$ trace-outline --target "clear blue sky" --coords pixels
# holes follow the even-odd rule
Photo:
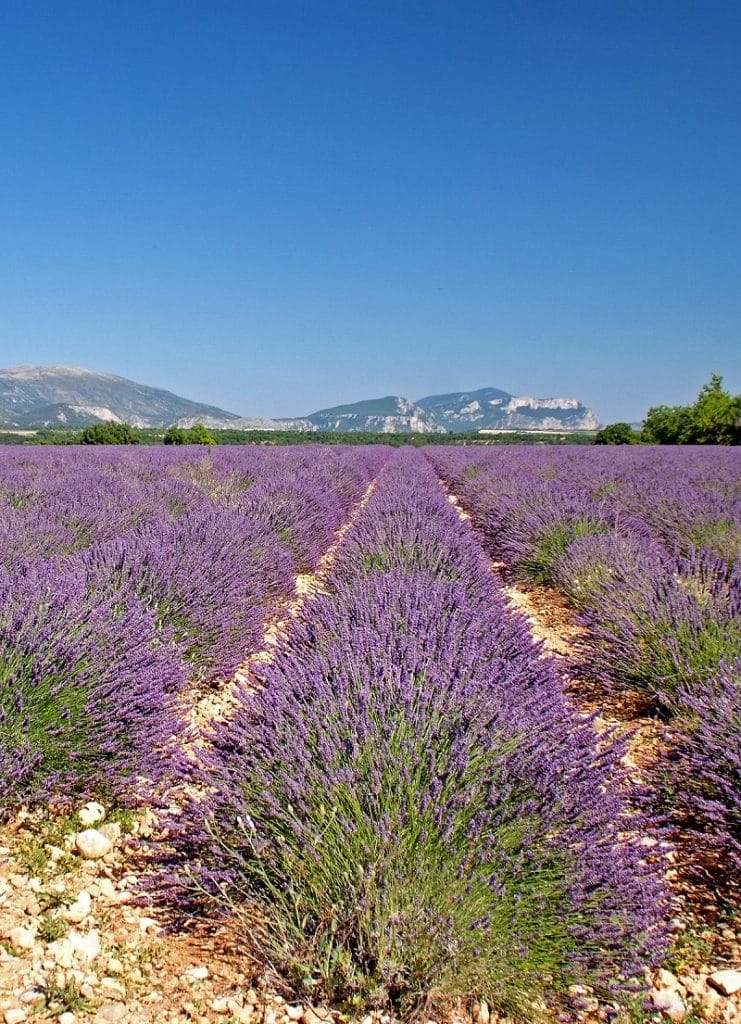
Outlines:
[[[519,394],[576,396],[596,408],[602,420],[640,419],[650,404],[690,401],[714,370],[737,392],[741,383],[741,3],[632,0],[441,2],[140,0],[0,0],[0,365],[65,363],[114,372],[244,414],[303,414],[331,404],[392,393],[413,397],[492,385]]]

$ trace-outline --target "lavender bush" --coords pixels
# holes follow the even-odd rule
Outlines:
[[[145,607],[151,611],[159,627],[174,635],[190,665],[191,678],[206,681],[230,676],[262,637],[265,621],[277,597],[292,593],[294,586],[293,561],[267,525],[238,511],[208,505],[190,512],[175,522],[164,522],[144,533],[130,533],[91,550],[83,560],[103,589],[120,586],[134,589]]]
[[[603,595],[613,590],[619,591],[625,600],[628,593],[642,593],[645,589],[645,578],[650,575],[656,578],[673,573],[672,563],[658,543],[650,537],[632,531],[612,532],[586,536],[575,539],[557,559],[554,569],[554,581],[567,596],[576,608],[599,607]]]
[[[105,598],[90,589],[85,571],[48,567],[30,568],[14,576],[0,570],[0,815],[6,815],[22,803],[80,793],[107,793],[119,799],[131,798],[143,775],[151,781],[167,770],[166,744],[179,724],[174,702],[186,679],[178,648],[170,644],[132,592],[120,591]]]
[[[679,687],[690,692],[712,679],[723,661],[734,662],[741,654],[741,570],[704,549],[687,557],[679,556],[647,564],[641,577],[613,575],[611,586],[602,590],[598,602],[583,609],[578,618],[588,629],[580,641],[586,671],[597,675],[613,686],[633,688],[648,694],[662,713],[676,713]]]
[[[675,817],[684,829],[694,833],[697,855],[692,866],[695,871],[710,871],[715,878],[720,873],[737,884],[741,873],[741,684],[741,661],[722,663],[716,675],[690,687],[681,686],[676,697],[681,710],[682,722],[675,732],[667,770],[663,765],[659,775],[659,786],[668,790]]]
[[[380,475],[377,487],[361,517],[345,537],[336,554],[336,564],[329,583],[335,578],[348,582],[396,569],[411,571],[427,571],[435,575],[463,582],[470,591],[490,588],[491,566],[480,546],[471,542],[470,530],[455,513],[430,468],[417,452],[401,450]]]
[[[501,1011],[527,1016],[538,997],[554,998],[577,980],[605,986],[651,962],[661,946],[662,891],[656,872],[641,862],[637,819],[630,825],[615,746],[598,752],[591,728],[566,708],[550,664],[536,657],[522,623],[507,616],[499,602],[473,603],[461,584],[396,571],[316,599],[309,621],[298,626],[265,675],[260,693],[243,693],[237,719],[217,730],[208,764],[211,791],[206,807],[189,808],[186,845],[191,884],[245,915],[265,957],[307,993],[410,1010],[433,992],[449,997],[482,995]],[[255,909],[263,925],[255,931]],[[192,825],[205,813],[200,831]]]

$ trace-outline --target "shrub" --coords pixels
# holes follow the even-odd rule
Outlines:
[[[624,445],[637,443],[640,439],[640,434],[634,431],[629,423],[621,422],[609,425],[599,430],[595,436],[594,444],[599,445]]]
[[[681,686],[677,695],[677,705],[681,719],[676,728],[667,770],[662,765],[661,780],[664,784],[667,773],[675,817],[683,828],[690,831],[700,846],[692,865],[696,871],[706,868],[710,856],[713,875],[724,874],[731,879],[741,877],[741,686],[741,661],[722,663],[717,673],[690,688]]]
[[[236,506],[249,516],[268,525],[294,557],[298,572],[311,572],[316,568],[322,555],[332,542],[335,532],[343,523],[344,511],[336,493],[311,474],[279,469],[271,478],[263,478],[245,491]]]
[[[178,722],[174,699],[186,680],[178,648],[172,646],[130,590],[104,596],[91,590],[89,577],[80,570],[39,567],[14,576],[0,570],[0,816],[23,802],[82,793],[110,793],[123,800],[137,791],[139,775],[155,779],[167,769],[162,753]]]
[[[645,574],[668,572],[666,553],[649,537],[632,531],[591,534],[574,539],[558,558],[555,566],[554,581],[566,594],[576,608],[594,607],[598,609],[604,594],[617,587],[625,598],[626,592],[643,591]]]
[[[90,551],[84,562],[96,575],[102,589],[112,586],[133,589],[163,631],[173,634],[190,666],[191,677],[200,680],[229,677],[260,642],[265,622],[277,598],[294,592],[293,560],[267,525],[238,511],[210,505],[196,506],[176,521],[161,520],[144,531],[125,534]]]
[[[302,994],[411,1009],[429,998],[479,995],[502,1011],[528,1016],[537,997],[561,995],[577,980],[602,986],[645,965],[662,945],[663,890],[654,870],[642,864],[637,843],[638,819],[629,820],[616,747],[607,742],[598,753],[593,730],[565,707],[560,685],[549,664],[538,657],[523,624],[505,613],[493,590],[488,603],[471,599],[463,586],[422,573],[393,572],[351,585],[312,602],[310,615],[266,668],[260,692],[243,692],[237,717],[216,730],[204,780],[210,794],[184,811],[177,840],[184,860],[180,881],[240,915],[264,959],[288,975]]]
[[[712,444],[735,445],[741,443],[741,395],[733,396],[722,388],[722,377],[713,373],[709,382],[702,387],[695,403],[691,406],[660,406],[649,409],[644,426],[644,437],[649,441],[661,444]]]
[[[585,658],[585,670],[598,675],[613,686],[644,691],[663,714],[674,714],[679,689],[690,693],[713,678],[724,661],[732,663],[741,655],[741,570],[704,549],[688,557],[666,558],[648,563],[639,578],[632,570],[621,577],[619,565],[609,587],[603,588],[597,605],[582,609],[578,619],[588,628],[579,643]]]
[[[128,445],[140,443],[140,438],[129,424],[123,423],[105,423],[85,428],[81,433],[80,442],[85,445]]]
[[[336,553],[333,575],[347,582],[394,570],[425,571],[444,578],[464,582],[470,592],[490,588],[491,565],[480,547],[472,542],[470,528],[461,522],[427,464],[417,454],[401,452],[384,471],[362,517],[343,540]]]

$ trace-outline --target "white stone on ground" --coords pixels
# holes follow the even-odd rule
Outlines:
[[[21,1024],[27,1020],[27,1015],[26,1011],[20,1008],[12,1008],[5,1011],[4,1018],[6,1024]]]
[[[663,988],[653,992],[651,996],[654,1007],[671,1020],[677,1022],[683,1021],[687,1015],[687,1008],[685,1003],[675,988]]]
[[[11,929],[8,933],[8,938],[12,947],[17,950],[29,950],[33,948],[35,944],[35,935],[32,930],[18,926]]]
[[[76,836],[75,842],[75,846],[83,859],[92,860],[96,860],[101,858],[110,852],[112,848],[112,842],[98,830],[92,829],[88,829],[81,832]]]
[[[708,977],[708,982],[725,996],[730,996],[741,990],[741,971],[728,969],[715,972]]]
[[[99,803],[92,801],[86,804],[78,813],[78,817],[81,823],[87,827],[91,826],[101,821],[105,818],[105,808]]]
[[[67,910],[64,915],[67,920],[72,923],[81,923],[90,914],[92,903],[90,893],[83,889],[78,895],[76,900]]]

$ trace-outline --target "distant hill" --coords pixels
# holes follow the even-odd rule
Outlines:
[[[383,398],[363,401],[322,410],[306,417],[316,429],[335,432],[358,431],[389,433],[422,432],[446,432],[445,428],[436,426],[419,405],[397,396],[388,396]]]
[[[311,414],[307,418],[317,429],[335,431],[357,430],[387,432],[419,432],[458,433],[483,429],[556,430],[597,429],[598,419],[593,411],[574,398],[550,398],[518,397],[494,388],[485,388],[476,391],[430,396],[413,401],[395,396],[334,407]]]
[[[165,427],[175,424],[187,427],[199,422],[215,428],[344,431],[453,433],[489,429],[556,430],[596,429],[598,416],[575,398],[550,398],[518,397],[493,388],[431,396],[413,402],[400,396],[388,396],[324,409],[305,417],[274,419],[242,416],[117,376],[69,366],[21,366],[0,370],[0,426],[20,428],[50,426],[78,428],[103,422],[126,422],[137,427]]]
[[[501,390],[490,387],[470,392],[457,392],[418,399],[416,403],[437,427],[442,427],[449,432],[459,432],[482,429],[564,430],[595,429],[599,426],[596,413],[575,398],[538,398],[530,396],[514,396]]]
[[[235,414],[207,405],[181,398],[167,391],[136,383],[123,377],[67,366],[20,366],[0,370],[0,424],[18,426],[58,426],[81,427],[107,421],[126,422],[138,427],[170,425],[185,417],[201,419],[207,416],[230,422],[239,418]]]

